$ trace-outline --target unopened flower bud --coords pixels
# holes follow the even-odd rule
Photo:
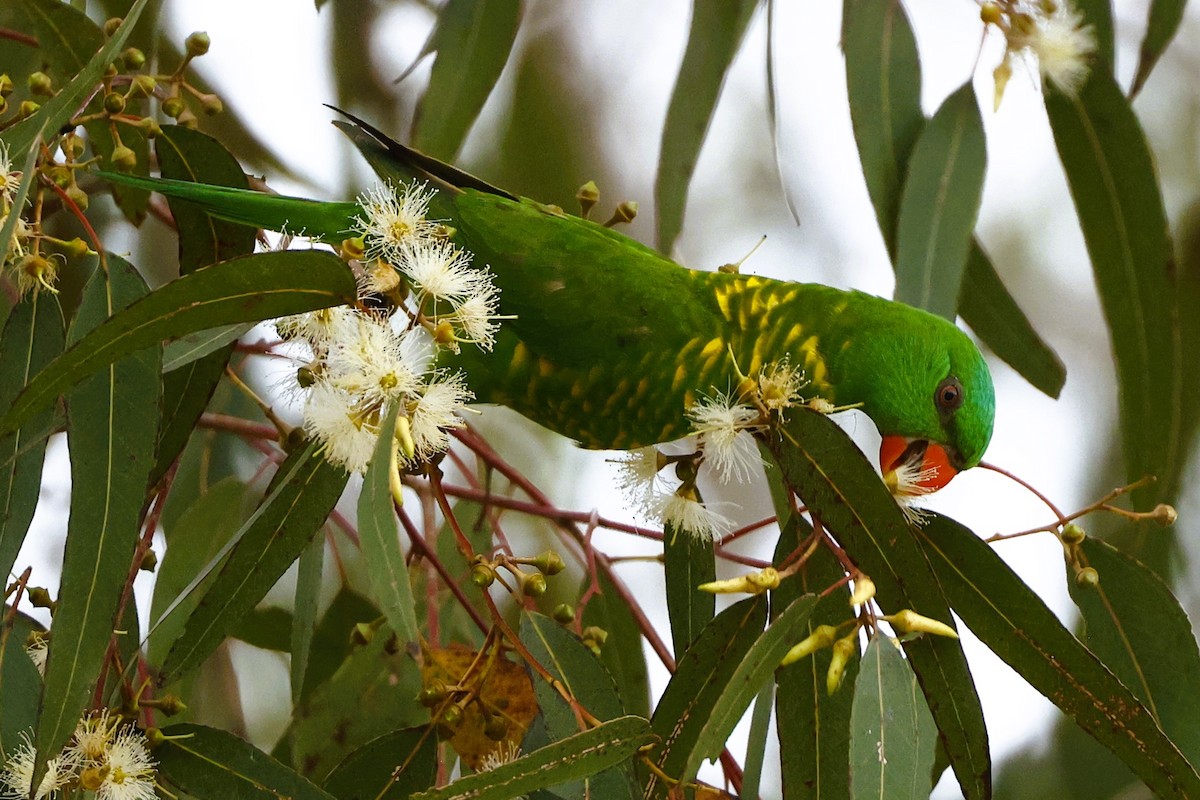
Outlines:
[[[439,723],[445,726],[451,730],[455,729],[461,721],[463,713],[462,709],[456,705],[449,705],[442,713],[439,719]]]
[[[441,703],[448,695],[448,691],[446,685],[441,681],[435,680],[421,690],[418,695],[418,702],[423,706],[431,708]]]
[[[90,249],[87,243],[81,238],[77,237],[64,243],[63,248],[64,253],[70,257],[79,258],[89,255]]]
[[[1159,503],[1153,510],[1151,514],[1152,519],[1161,526],[1165,527],[1173,525],[1177,520],[1178,514],[1173,506],[1167,504]]]
[[[780,666],[786,666],[803,659],[815,652],[831,645],[837,639],[837,627],[823,624],[816,627],[810,635],[790,649],[780,662]]]
[[[157,81],[152,76],[141,74],[134,77],[131,84],[131,94],[134,96],[147,97],[153,94],[157,87]]]
[[[125,110],[126,103],[123,95],[117,92],[109,92],[104,98],[103,105],[106,112],[111,115],[120,114]]]
[[[494,569],[490,566],[486,564],[476,564],[471,571],[471,580],[478,588],[485,589],[490,587],[496,578]]]
[[[1100,582],[1100,577],[1098,571],[1091,567],[1084,567],[1076,571],[1074,578],[1077,586],[1087,589],[1094,589],[1098,587]]]
[[[121,171],[131,171],[137,164],[137,155],[132,149],[123,144],[118,144],[114,149],[111,156],[111,160],[114,166]]]
[[[50,181],[61,188],[65,188],[72,183],[72,173],[70,169],[60,165],[56,165],[46,170],[45,175]]]
[[[30,74],[27,80],[27,83],[30,93],[36,96],[50,97],[53,93],[53,81],[45,72],[37,71]]]
[[[163,114],[173,119],[177,119],[186,109],[184,101],[179,96],[172,96],[162,100],[161,109]]]
[[[178,715],[186,711],[188,706],[178,696],[171,694],[167,694],[158,700],[157,707],[163,714],[169,717]]]
[[[636,217],[640,205],[635,201],[623,201],[616,206],[611,218],[605,223],[605,227],[611,227],[617,224],[632,222]]]
[[[65,156],[71,160],[76,160],[81,156],[85,148],[85,143],[82,137],[73,132],[64,136],[60,141],[60,146]]]
[[[137,126],[144,134],[148,138],[154,138],[160,135],[162,132],[160,124],[153,117],[144,117],[138,121]]]
[[[189,129],[194,130],[198,129],[198,119],[194,113],[189,109],[185,109],[182,113],[180,113],[176,120],[178,124]]]
[[[551,550],[547,550],[533,560],[532,565],[544,575],[549,576],[557,575],[566,567],[565,562],[559,554]]]
[[[350,237],[342,241],[340,247],[343,258],[350,260],[359,260],[363,258],[365,250],[365,243],[362,237]]]
[[[200,96],[201,107],[204,113],[209,116],[217,115],[223,111],[223,103],[217,94],[205,94]]]
[[[0,75],[0,97],[7,98],[16,89],[10,76],[6,73]]]
[[[600,197],[600,192],[594,180],[590,180],[579,188],[576,197],[580,205],[582,218],[586,219],[592,209],[598,201]]]
[[[849,602],[853,606],[861,605],[872,599],[875,595],[876,591],[876,587],[870,577],[860,574],[855,580],[855,587]]]
[[[703,584],[697,587],[700,591],[712,593],[744,593],[756,595],[771,589],[777,588],[781,580],[778,571],[773,568],[769,567],[756,572],[734,578],[715,581]]]
[[[29,601],[34,607],[41,608],[53,609],[55,604],[47,589],[43,587],[31,587],[28,591],[27,596]]]
[[[846,669],[851,659],[858,651],[858,632],[856,630],[847,636],[833,643],[831,660],[827,671],[826,682],[827,693],[831,695],[839,690],[844,680]]]
[[[547,589],[547,583],[544,576],[538,572],[523,575],[520,586],[522,594],[532,598],[537,598],[542,596]]]
[[[1002,18],[1002,11],[998,4],[990,1],[983,3],[980,9],[980,18],[986,24],[998,25]]]
[[[18,108],[18,117],[21,119],[27,119],[36,113],[40,108],[40,104],[31,100],[26,100],[22,102]]]
[[[575,613],[574,609],[570,604],[562,603],[555,607],[552,616],[554,620],[564,625],[569,624],[575,620]]]
[[[921,615],[910,609],[905,609],[882,618],[889,622],[901,633],[927,633],[957,639],[958,635],[956,631],[948,625],[939,621]]]
[[[373,640],[375,633],[374,627],[368,623],[358,623],[351,629],[350,642],[353,646],[363,646],[368,644]]]
[[[80,211],[86,211],[89,205],[89,198],[88,194],[76,185],[67,187],[66,192],[67,197],[71,200]]]
[[[156,553],[152,550],[147,550],[140,563],[138,569],[145,572],[152,573],[155,571],[158,559]]]
[[[128,47],[120,54],[120,58],[127,70],[134,71],[141,69],[144,65],[146,61],[145,53],[136,47]]]
[[[114,35],[122,23],[123,22],[122,18],[117,17],[113,17],[106,20],[103,26],[103,30],[106,37],[110,37]]]
[[[599,656],[608,638],[608,632],[604,629],[597,626],[589,626],[582,629],[581,636],[582,641],[595,655]]]
[[[189,35],[185,41],[185,50],[187,55],[191,57],[201,56],[207,53],[211,45],[211,40],[208,34],[202,31],[197,31]]]
[[[1086,538],[1086,532],[1082,527],[1074,523],[1069,523],[1063,527],[1061,538],[1062,542],[1066,545],[1073,546],[1081,544]]]

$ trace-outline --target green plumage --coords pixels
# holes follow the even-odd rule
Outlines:
[[[439,189],[429,213],[456,229],[454,242],[473,253],[475,266],[491,268],[500,292],[500,313],[506,315],[492,353],[467,345],[447,362],[462,367],[479,402],[502,404],[589,447],[625,449],[678,438],[690,432],[686,409],[699,397],[733,389],[739,371],[752,377],[763,367],[785,360],[805,370],[811,384],[806,392],[839,405],[860,404],[883,433],[925,439],[944,444],[961,467],[974,466],[981,457],[993,430],[993,390],[987,367],[975,345],[954,325],[922,311],[861,293],[749,276],[688,270],[623,235],[556,209],[517,198],[397,144],[367,125],[339,123],[383,178],[393,181],[428,180]],[[216,216],[262,227],[300,232],[328,241],[341,241],[352,229],[360,211],[354,203],[327,203],[191,184],[109,175],[113,178],[197,203]],[[946,378],[956,378],[964,390],[962,406],[947,413],[934,398]]]

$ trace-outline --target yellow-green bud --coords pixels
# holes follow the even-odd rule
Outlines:
[[[902,633],[910,633],[915,632],[932,634],[957,639],[958,635],[956,631],[948,625],[939,621],[921,615],[910,609],[904,609],[894,614],[882,617]]]
[[[350,639],[350,643],[355,646],[361,646],[369,644],[373,640],[375,633],[375,629],[370,623],[358,623],[351,629]]]
[[[76,160],[83,154],[85,147],[85,141],[77,134],[73,132],[64,136],[60,141],[60,146],[65,156],[71,160]]]
[[[61,188],[65,188],[72,183],[72,174],[70,169],[60,165],[56,165],[49,168],[45,173],[47,178],[53,183]]]
[[[534,598],[541,597],[547,589],[547,583],[544,576],[539,572],[523,575],[521,581],[521,592],[526,596]]]
[[[161,127],[155,118],[150,117],[144,117],[138,121],[137,126],[148,138],[154,138],[161,134]]]
[[[109,92],[104,98],[103,105],[106,113],[113,115],[122,113],[125,109],[125,99],[123,95],[117,92]]]
[[[855,587],[850,600],[850,604],[855,606],[864,604],[873,598],[876,592],[876,587],[870,577],[860,574],[855,580]]]
[[[201,108],[206,115],[212,116],[223,112],[223,103],[219,97],[215,94],[205,94],[200,96]]]
[[[43,587],[30,587],[27,594],[29,601],[34,607],[52,609],[55,605],[47,589]]]
[[[503,716],[496,714],[488,717],[484,727],[484,732],[485,736],[493,741],[501,741],[507,736],[509,729],[508,723]]]
[[[589,180],[578,189],[576,197],[580,205],[581,211],[581,217],[586,219],[592,209],[598,201],[600,197],[600,192],[594,180]]]
[[[131,171],[137,164],[137,157],[135,152],[130,148],[124,144],[120,144],[115,147],[111,156],[111,160],[114,166],[121,171]]]
[[[134,71],[141,69],[144,65],[146,61],[145,53],[136,47],[128,47],[120,54],[120,58],[127,70]]]
[[[162,713],[169,717],[177,715],[186,711],[188,706],[177,696],[172,694],[168,694],[159,699],[157,707]]]
[[[178,96],[172,96],[163,100],[161,106],[162,113],[168,117],[176,119],[186,110],[186,106],[183,100]]]
[[[202,56],[208,52],[211,44],[211,40],[208,34],[202,31],[197,31],[189,35],[185,41],[185,50],[187,55],[191,57]]]
[[[49,75],[41,71],[37,71],[30,74],[27,80],[29,90],[33,95],[47,97],[53,95],[53,82]]]
[[[858,651],[858,632],[856,630],[847,636],[834,642],[832,646],[832,655],[826,678],[827,693],[831,695],[840,689],[845,677],[846,669],[851,659]]]
[[[1065,545],[1074,546],[1082,543],[1086,538],[1086,533],[1082,527],[1074,523],[1069,523],[1062,528],[1061,540]]]
[[[786,666],[803,659],[815,652],[831,645],[837,639],[837,627],[823,624],[816,627],[810,635],[790,649],[780,662],[780,666]]]
[[[471,579],[474,584],[481,589],[485,589],[491,586],[496,577],[494,569],[489,565],[480,563],[473,566],[471,572]]]
[[[771,567],[767,567],[757,572],[744,575],[734,578],[709,582],[696,587],[701,591],[712,593],[745,593],[753,595],[758,595],[767,590],[777,588],[781,580],[778,571]]]
[[[18,108],[18,117],[22,119],[26,119],[36,113],[40,108],[40,104],[31,100],[26,100],[22,102]]]
[[[194,113],[190,110],[186,109],[177,117],[177,123],[182,126],[195,131],[198,127],[198,119]]]
[[[81,211],[86,211],[89,205],[89,195],[77,185],[72,185],[66,188],[66,195],[76,206]]]
[[[559,554],[551,550],[547,550],[538,556],[531,564],[544,575],[551,576],[558,574],[566,567],[565,562]]]
[[[163,743],[166,739],[160,728],[152,727],[144,730],[144,735],[150,748],[155,748]]]
[[[83,769],[79,775],[79,781],[80,787],[90,792],[95,792],[99,790],[108,774],[108,768],[99,766],[90,766]]]
[[[1173,525],[1177,520],[1178,514],[1174,507],[1170,505],[1160,503],[1152,510],[1152,519],[1161,526],[1165,527]]]
[[[131,83],[130,93],[135,96],[147,97],[153,94],[157,87],[157,83],[156,79],[149,75],[140,74],[134,77]]]
[[[575,620],[575,610],[570,604],[562,603],[555,607],[552,616],[554,620],[564,625],[569,624]]]
[[[341,251],[344,258],[352,260],[359,260],[363,258],[365,251],[365,243],[362,237],[353,237],[342,240],[341,244]]]
[[[608,632],[603,628],[596,626],[587,626],[582,631],[582,638],[585,640],[591,640],[602,646],[606,643],[608,636]]]
[[[76,258],[81,258],[89,254],[90,248],[87,243],[81,238],[77,237],[62,244],[63,251],[66,255]],[[86,193],[82,193],[85,198],[87,197]]]
[[[419,703],[426,707],[431,708],[439,704],[444,701],[448,694],[447,686],[441,681],[433,681],[419,692],[418,699]]]
[[[628,223],[633,221],[637,216],[639,205],[636,201],[622,201],[615,209],[611,218],[605,223],[605,227],[611,227],[620,223]]]
[[[436,344],[443,346],[450,346],[457,341],[457,335],[451,322],[447,320],[440,320],[435,327],[433,334],[433,338]]]
[[[317,382],[317,377],[314,371],[309,366],[302,366],[297,369],[296,376],[297,384],[302,388],[309,388]]]
[[[103,26],[103,30],[106,37],[110,37],[115,34],[115,33],[124,20],[118,17],[114,17],[106,20]]]
[[[138,567],[140,571],[151,573],[155,571],[157,564],[157,555],[152,549],[146,551]]]
[[[1094,589],[1098,587],[1100,582],[1100,577],[1098,571],[1091,567],[1085,567],[1078,570],[1075,574],[1075,581],[1077,586],[1087,589]]]
[[[980,11],[980,18],[986,24],[999,24],[1002,18],[1002,11],[998,4],[990,1],[982,4]]]
[[[6,98],[16,89],[11,78],[7,73],[0,74],[0,97]]]

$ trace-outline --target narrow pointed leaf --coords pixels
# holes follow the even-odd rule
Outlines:
[[[314,443],[297,448],[279,468],[272,488],[260,506],[239,532],[222,568],[187,621],[184,632],[175,643],[162,665],[163,683],[175,680],[199,664],[214,651],[240,617],[251,610],[297,558],[319,529],[337,501],[348,479],[346,471],[325,461]]]
[[[897,648],[888,637],[876,635],[869,643],[863,657],[855,687],[851,727],[850,758],[851,800],[926,800],[930,795],[937,731],[914,675]]]
[[[0,439],[0,575],[9,576],[32,520],[39,498],[46,441],[39,433],[50,426],[54,414],[48,410],[30,419],[20,430]],[[7,407],[21,388],[50,361],[62,351],[64,340],[62,313],[55,295],[38,291],[13,307],[5,324],[0,342],[0,408]]]
[[[81,71],[53,97],[48,100],[33,114],[0,134],[0,140],[10,148],[10,152],[25,153],[39,140],[44,130],[55,131],[68,122],[77,109],[100,82],[104,73],[123,48],[139,17],[147,5],[148,0],[137,0],[130,7],[122,22],[100,49],[95,52]]]
[[[1096,569],[1101,579],[1097,586],[1082,586],[1068,574],[1068,588],[1083,617],[1083,641],[1153,714],[1161,727],[1193,765],[1200,764],[1200,731],[1194,721],[1200,718],[1200,650],[1194,637],[1191,622],[1168,586],[1148,567],[1098,539],[1088,538],[1078,548],[1081,565]]]
[[[727,71],[732,63],[757,4],[757,0],[694,0],[688,42],[669,105],[661,141],[659,165],[655,189],[655,200],[657,211],[657,248],[669,253],[682,228],[689,186]]]
[[[624,716],[539,749],[530,754],[490,770],[461,778],[443,787],[413,795],[410,800],[508,800],[539,789],[592,775],[630,759],[639,748],[652,741],[654,737],[648,722],[640,717]]]
[[[767,742],[775,695],[775,684],[769,680],[763,686],[756,697],[751,715],[750,729],[748,739],[741,794],[746,797],[758,797],[766,754]]]
[[[829,695],[826,690],[826,675],[831,658],[831,649],[824,648],[801,661],[776,671],[776,725],[780,748],[780,768],[785,796],[790,800],[848,797],[850,716],[853,692],[845,690]],[[805,593],[821,594],[845,577],[844,569],[828,549],[818,547],[798,574],[784,580],[770,596],[773,609],[785,607]],[[821,624],[837,626],[852,619],[855,611],[849,602],[849,589],[844,587],[821,597],[806,623],[796,635],[795,644],[807,637]],[[813,530],[802,518],[793,515],[783,528],[772,562],[780,565]],[[843,686],[853,686],[860,660],[852,659],[846,670]],[[791,513],[786,505],[776,509],[781,514]]]
[[[509,58],[521,18],[521,0],[449,0],[439,11],[437,26],[428,45],[437,52],[432,68],[428,86],[418,106],[414,120],[413,145],[437,159],[452,160],[460,149],[469,130],[491,93]]]
[[[1115,37],[1112,0],[1074,0],[1072,7],[1083,14],[1085,25],[1090,25],[1097,44],[1093,65],[1093,71],[1105,71],[1110,75],[1114,72],[1115,56]]]
[[[625,713],[649,718],[651,708],[647,666],[640,630],[628,607],[617,592],[611,578],[602,569],[598,576],[601,592],[590,599],[583,613],[583,626],[599,626],[609,634],[599,657],[616,682]]]
[[[355,279],[346,265],[333,255],[313,250],[263,253],[227,261],[195,272],[163,286],[105,321],[42,370],[0,419],[0,435],[13,431],[35,412],[48,406],[59,394],[92,373],[130,353],[194,331],[237,322],[266,319],[352,302],[355,296]]]
[[[1152,0],[1150,4],[1147,29],[1141,45],[1138,65],[1130,91],[1131,98],[1138,94],[1164,51],[1175,35],[1182,20],[1187,0]]]
[[[334,796],[316,786],[298,774],[232,733],[195,724],[179,724],[163,729],[165,741],[153,751],[158,764],[158,779],[198,800],[279,800],[284,797],[293,800],[335,800]]]
[[[1161,798],[1187,798],[1200,796],[1200,777],[1133,694],[1060,623],[1043,601],[974,533],[946,517],[936,517],[923,528],[920,535],[940,583],[964,623],[996,654],[1096,740],[1113,752]]]
[[[299,556],[294,607],[289,639],[291,696],[294,705],[299,703],[316,628],[324,562],[325,537],[318,535]]]
[[[164,374],[176,371],[234,343],[256,326],[257,322],[231,324],[187,334],[168,343],[164,348],[164,360],[163,364]]]
[[[887,612],[905,608],[953,626],[948,605],[908,524],[870,464],[844,431],[820,414],[804,412],[795,414],[767,445],[786,482],[797,492],[812,513],[834,532],[853,560],[876,583],[878,604]],[[932,713],[964,796],[970,799],[991,797],[988,738],[977,693],[959,641],[945,637],[925,636],[906,641],[905,650]]]
[[[394,404],[380,430],[376,446],[359,495],[358,504],[358,518],[360,545],[373,594],[392,629],[403,642],[418,641],[419,633],[408,569],[399,540],[397,518],[390,487],[396,420],[401,406]]]
[[[1145,508],[1175,495],[1185,456],[1181,363],[1184,357],[1172,326],[1174,262],[1168,227],[1154,162],[1139,121],[1113,76],[1098,68],[1075,99],[1053,90],[1046,93],[1046,106],[1055,140],[1079,218],[1109,330],[1118,377],[1123,449],[1127,474],[1132,482],[1146,475],[1157,475],[1157,482],[1132,494],[1136,507]]]
[[[160,395],[161,353],[156,341],[151,347],[110,364],[78,385],[67,398],[72,487],[71,505],[54,628],[47,661],[41,714],[36,739],[40,765],[66,742],[89,702],[116,624],[122,594],[139,537],[142,512],[149,474],[154,462]],[[88,283],[69,336],[69,342],[79,342],[119,310],[135,302],[147,292],[144,282],[131,265],[110,253],[107,270],[97,269]]]
[[[952,320],[956,317],[961,284],[981,200],[986,164],[986,143],[981,116],[972,85],[969,81],[945,101],[922,131],[908,160],[906,177],[900,201],[896,241],[896,299]]]
[[[412,794],[430,788],[437,779],[437,752],[438,738],[430,727],[400,729],[373,739],[346,756],[323,782],[321,787],[341,800],[407,800]]]
[[[652,721],[654,732],[662,739],[662,746],[654,752],[655,763],[669,775],[679,775],[689,760],[712,707],[727,687],[734,673],[762,632],[766,618],[767,604],[765,596],[758,596],[740,601],[716,616],[703,630],[679,662],[676,670],[657,706]],[[646,797],[664,796],[667,789],[657,777],[651,776]]]
[[[41,691],[41,677],[35,665],[24,649],[25,633],[20,626],[4,632],[8,635],[0,639],[0,696],[5,699],[0,705],[0,758],[11,757],[22,743],[21,735],[29,732],[37,724],[38,702]]]
[[[664,527],[664,568],[668,616],[671,628],[673,648],[676,658],[681,658],[702,630],[715,615],[715,595],[696,589],[702,584],[716,580],[714,544],[711,539],[694,536],[668,523]]]
[[[809,616],[816,605],[816,595],[804,595],[790,604],[752,645],[735,669],[713,704],[697,735],[693,749],[681,774],[686,779],[693,777],[704,759],[715,762],[734,728],[764,684],[770,681],[780,661],[790,648],[801,639]]]

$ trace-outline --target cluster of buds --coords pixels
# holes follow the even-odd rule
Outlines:
[[[1071,6],[1069,0],[988,0],[981,5],[981,18],[988,27],[995,27],[1005,37],[1005,51],[1002,61],[993,74],[995,86],[995,108],[999,107],[1006,86],[1013,73],[1012,61],[1022,58],[1032,59],[1041,78],[1059,91],[1074,96],[1086,80],[1097,46],[1092,27],[1084,24],[1082,14]]]
[[[436,356],[443,349],[457,350],[463,341],[490,350],[498,324],[496,310],[499,295],[488,270],[471,267],[471,255],[451,244],[452,230],[425,217],[433,192],[422,184],[380,185],[358,198],[362,212],[355,235],[342,243],[342,254],[360,274],[360,301],[355,307],[335,307],[275,321],[282,339],[302,346],[295,381],[305,397],[304,430],[323,445],[326,459],[356,473],[364,470],[371,459],[381,427],[391,410],[397,409],[393,457],[394,489],[398,484],[398,464],[413,470],[447,450],[451,430],[464,425],[460,414],[473,398],[463,374],[435,368]]]
[[[47,762],[45,772],[34,792],[32,785],[36,762],[36,750],[29,732],[21,733],[21,743],[9,756],[0,772],[0,791],[6,796],[43,800],[56,797],[61,792],[89,791],[99,800],[154,800],[157,796],[155,790],[156,764],[150,755],[147,735],[119,716],[112,716],[105,710],[80,720],[68,746]]]
[[[499,553],[490,559],[478,553],[473,559],[471,573],[472,582],[481,589],[486,589],[497,581],[518,598],[538,598],[545,594],[548,584],[546,579],[562,572],[566,566],[561,556],[554,551],[548,550],[535,557],[514,557]],[[507,572],[513,581],[511,585],[500,570]],[[555,618],[562,616],[562,612],[556,608]],[[522,566],[533,567],[534,571],[525,570]],[[569,621],[574,619],[572,610]]]
[[[576,197],[580,207],[580,218],[588,219],[591,211],[600,200],[600,191],[595,181],[589,180],[578,189]],[[640,206],[636,201],[626,200],[618,203],[609,219],[603,223],[603,227],[612,227],[618,224],[630,224],[636,217]],[[562,209],[557,209],[560,213]]]

